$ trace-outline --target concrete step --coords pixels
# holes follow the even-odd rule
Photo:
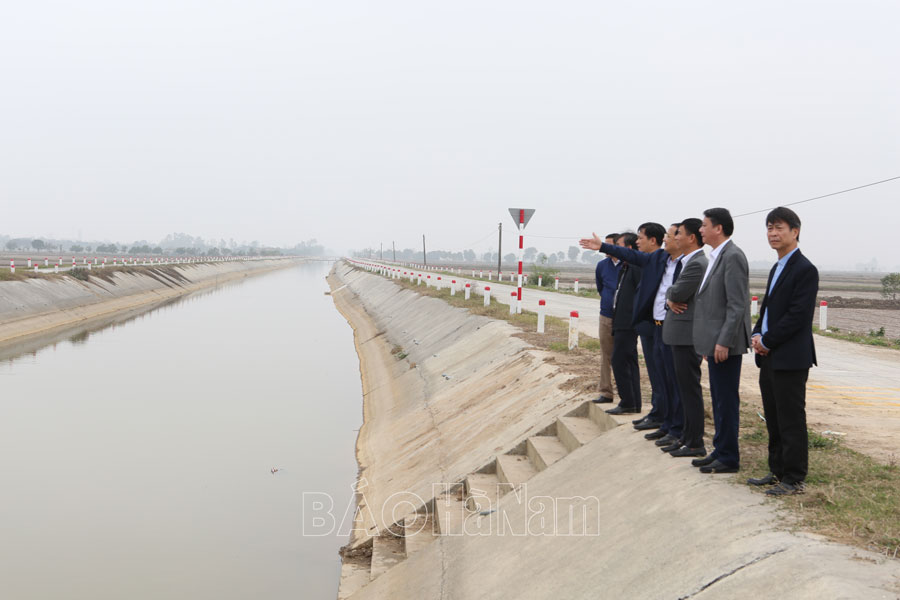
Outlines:
[[[583,445],[589,442],[601,434],[602,430],[589,417],[569,417],[559,417],[557,420],[557,434],[561,442],[570,452],[579,448]]]
[[[463,532],[463,526],[465,519],[468,514],[464,501],[459,496],[459,494],[454,492],[438,496],[434,498],[434,516],[437,521],[437,531],[439,535],[461,535]]]
[[[466,502],[465,506],[469,511],[478,512],[497,508],[500,497],[511,490],[511,486],[500,481],[497,475],[492,473],[475,473],[469,475],[465,482]]]
[[[526,454],[537,471],[543,471],[560,459],[567,455],[569,451],[562,443],[557,436],[535,436],[528,438],[526,444]]]
[[[409,516],[404,519],[404,545],[405,553],[408,558],[411,555],[434,541],[438,536],[436,523],[431,514],[418,513],[414,515]]]
[[[368,560],[344,559],[341,568],[341,576],[338,594],[338,600],[345,600],[349,598],[356,592],[367,584],[368,584],[371,578],[370,573],[370,564]]]
[[[608,404],[598,404],[591,402],[587,402],[586,405],[588,417],[599,427],[602,432],[608,431],[618,426],[621,423],[613,416],[605,412],[605,407],[612,406]],[[629,414],[625,414],[622,423],[626,423],[637,417],[637,415]]]
[[[527,481],[538,472],[537,470],[526,455],[508,455],[497,455],[496,462],[497,479],[501,482],[517,486]]]
[[[398,563],[404,560],[406,556],[404,550],[403,538],[395,536],[389,533],[384,533],[374,538],[373,543],[373,548],[370,571],[370,579],[372,581]]]

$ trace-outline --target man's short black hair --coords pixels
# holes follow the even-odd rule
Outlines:
[[[621,234],[617,233],[610,233],[606,235],[604,239],[612,239],[614,245],[617,241]]]
[[[688,236],[690,235],[694,235],[697,241],[698,247],[704,247],[704,242],[699,228],[702,226],[702,221],[697,218],[688,218],[683,221],[681,225],[684,231],[684,235]]]
[[[643,233],[648,239],[652,238],[656,240],[657,245],[662,246],[666,232],[666,229],[661,224],[653,222],[648,222],[638,226],[638,231]]]
[[[623,242],[624,246],[632,249],[637,250],[637,235],[632,232],[626,232],[622,234],[621,233],[620,238],[623,238]]]
[[[777,207],[768,213],[766,220],[766,225],[774,224],[778,222],[783,222],[791,229],[800,229],[801,223],[799,216],[791,209],[784,207]],[[797,241],[799,241],[799,233],[798,231]]]
[[[726,237],[730,237],[733,233],[734,229],[734,223],[729,211],[725,208],[712,208],[704,211],[703,215],[710,220],[713,226],[717,226],[721,225],[723,233]]]

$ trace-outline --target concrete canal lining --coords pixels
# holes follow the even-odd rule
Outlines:
[[[5,282],[0,283],[0,352],[26,345],[35,340],[41,341],[48,336],[146,310],[190,293],[248,276],[294,265],[301,259],[278,258],[246,261],[218,262],[172,265],[161,267],[139,267],[124,271],[96,269],[87,282],[67,275]]]
[[[403,512],[416,511],[442,525],[445,521],[433,492],[434,483],[461,483],[493,464],[502,481],[511,458],[524,461],[523,445],[572,413],[587,398],[574,397],[564,389],[570,376],[544,361],[547,353],[529,347],[509,324],[480,317],[394,284],[388,279],[345,264],[337,264],[331,278],[335,304],[354,327],[362,374],[364,423],[356,445],[361,477],[365,479],[354,534],[344,562],[339,598],[366,599],[646,598],[650,599],[741,598],[776,594],[796,598],[896,598],[900,589],[897,561],[790,530],[794,524],[776,503],[718,476],[702,475],[687,462],[666,456],[627,426],[615,427],[562,451],[554,463],[535,470],[488,511],[468,514],[464,536],[441,531],[426,543],[411,543]],[[402,499],[422,498],[424,506],[403,505]],[[548,498],[556,509],[539,514]],[[502,523],[514,524],[502,534]]]

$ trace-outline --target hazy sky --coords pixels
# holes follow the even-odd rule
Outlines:
[[[433,248],[488,250],[498,221],[512,234],[508,206],[537,208],[528,233],[572,239],[528,239],[543,250],[564,249],[593,230],[604,233],[654,219],[666,224],[717,205],[742,213],[900,175],[900,4],[891,0],[843,2],[442,2],[235,2],[204,0],[5,2],[0,14],[0,232],[12,235],[157,240],[170,232],[288,244],[314,237],[336,250],[384,244],[418,248],[423,232]],[[900,180],[877,187],[796,207],[804,223],[801,247],[821,265],[850,266],[877,256],[884,269],[900,265],[891,237],[900,227]],[[739,219],[735,239],[752,259],[770,259],[761,215]]]

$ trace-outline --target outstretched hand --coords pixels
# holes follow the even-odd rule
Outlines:
[[[602,240],[598,237],[596,233],[592,233],[593,238],[584,238],[579,241],[579,245],[583,248],[586,249],[599,251],[602,245]]]

